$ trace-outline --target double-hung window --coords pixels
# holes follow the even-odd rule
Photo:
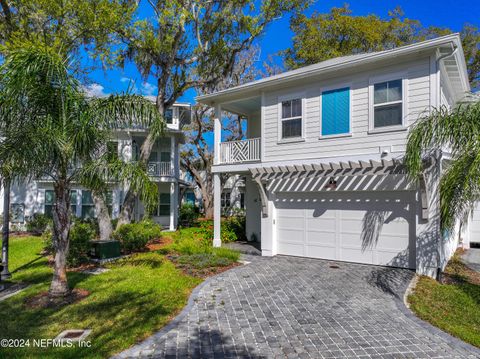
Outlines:
[[[231,192],[227,191],[225,191],[221,193],[221,207],[225,209],[225,208],[229,208],[231,205]]]
[[[87,190],[82,190],[82,204],[81,217],[84,219],[90,219],[95,218],[95,207],[94,202],[91,191]]]
[[[327,136],[344,135],[350,133],[350,88],[346,87],[322,92],[322,111],[321,136]]]
[[[403,126],[403,107],[403,83],[402,79],[396,79],[394,80],[375,83],[373,86],[373,128],[375,129],[396,126]]]
[[[44,209],[44,214],[50,217],[52,217],[53,213],[53,208],[55,200],[55,194],[53,190],[45,190]],[[71,190],[70,193],[70,206],[72,215],[76,216],[77,202],[77,190]]]
[[[281,135],[281,139],[302,138],[302,99],[300,98],[293,99],[285,100],[281,102],[281,122],[280,127]]]

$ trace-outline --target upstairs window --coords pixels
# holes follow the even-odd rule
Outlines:
[[[293,100],[281,101],[281,139],[286,139],[302,137],[302,99],[291,99]]]
[[[402,79],[378,83],[374,84],[373,93],[373,128],[380,128],[392,126],[401,126],[403,123],[403,98]]]
[[[330,136],[350,133],[350,88],[342,88],[333,90],[325,91],[322,94],[322,113],[321,136]]]
[[[161,159],[160,157],[161,162],[170,162],[170,152],[161,152]]]

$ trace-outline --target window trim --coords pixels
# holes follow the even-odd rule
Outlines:
[[[305,131],[306,117],[305,113],[306,105],[306,92],[297,92],[286,95],[278,96],[277,111],[277,143],[284,143],[301,142],[305,141]],[[301,108],[302,112],[301,121],[301,136],[284,138],[282,136],[282,125],[283,121],[290,120],[298,118],[298,117],[285,118],[284,120],[282,117],[282,102],[287,101],[295,100],[296,99],[301,99]]]
[[[352,82],[345,82],[347,83],[342,83],[334,85],[327,86],[323,86],[320,88],[319,105],[320,119],[319,140],[326,139],[330,139],[346,137],[353,137],[352,126],[352,109],[353,111],[352,102],[353,104],[352,97]],[[345,133],[328,135],[322,135],[323,113],[323,93],[328,91],[344,89],[345,88],[349,88],[349,132]]]
[[[407,130],[408,120],[408,73],[405,71],[371,77],[369,78],[368,97],[368,107],[369,127],[368,134],[373,134],[397,131]],[[375,107],[374,100],[374,85],[385,82],[394,81],[397,80],[402,80],[402,123],[399,125],[395,125],[379,127],[374,127],[374,111]],[[400,103],[400,101],[391,101],[380,104],[383,106]]]

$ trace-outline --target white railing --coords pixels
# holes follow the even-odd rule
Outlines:
[[[155,177],[166,176],[171,176],[172,174],[171,162],[149,162],[147,168],[148,175]]]
[[[260,138],[254,138],[250,139],[236,141],[224,142],[220,143],[220,163],[224,164],[233,163],[238,163],[254,161],[260,161]]]

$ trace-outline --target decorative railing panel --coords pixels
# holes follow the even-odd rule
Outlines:
[[[236,141],[224,142],[220,143],[220,163],[225,164],[239,163],[256,161],[260,161],[260,138],[254,138],[250,139]]]

